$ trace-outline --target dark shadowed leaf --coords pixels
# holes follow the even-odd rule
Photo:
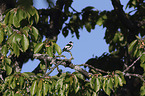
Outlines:
[[[12,67],[8,65],[6,65],[6,71],[7,75],[10,75],[12,72]]]
[[[4,38],[4,34],[2,30],[0,30],[0,44],[1,44]]]

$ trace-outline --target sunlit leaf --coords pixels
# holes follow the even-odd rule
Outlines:
[[[57,50],[58,55],[61,55],[61,50],[60,46],[55,43],[54,44],[56,52]]]
[[[42,96],[42,81],[41,79],[38,83],[37,94],[37,96]]]
[[[34,53],[38,53],[41,49],[43,47],[43,43],[41,42],[37,44],[34,49]]]
[[[8,25],[14,24],[13,23],[14,19],[13,21],[14,17],[14,12],[10,12],[10,15],[8,21]]]
[[[11,59],[7,58],[5,58],[5,62],[10,65],[11,63]]]
[[[34,16],[36,24],[39,22],[39,15],[37,10],[35,10],[35,15]]]
[[[13,24],[16,28],[20,27],[20,23],[17,16],[17,11],[15,14],[14,12],[13,19]]]
[[[13,80],[11,84],[11,87],[13,90],[16,86],[16,79],[14,77]]]
[[[38,38],[39,33],[37,29],[34,27],[32,27],[32,34],[34,37],[36,41]]]
[[[145,96],[145,84],[144,82],[140,89],[140,94],[141,96]]]
[[[115,85],[113,86],[118,87],[119,82],[118,79],[118,75],[114,75],[114,81]]]
[[[46,96],[49,88],[49,84],[46,83],[48,82],[43,82],[43,96]]]
[[[17,15],[16,13],[18,20],[19,23],[22,19],[26,18],[24,16],[24,11],[23,10],[19,8],[17,11]]]
[[[133,48],[134,48],[137,43],[137,40],[134,40],[134,41],[130,43],[128,50],[130,52],[131,52]]]
[[[22,88],[24,81],[24,77],[21,76],[19,79],[20,87]]]
[[[10,13],[9,11],[6,15],[4,20],[5,24],[8,24]]]
[[[109,78],[107,82],[107,86],[111,89],[113,89],[113,83],[112,78]]]
[[[101,86],[100,78],[96,78],[94,83],[95,87],[94,85],[95,89],[95,91],[98,92],[100,90]]]
[[[53,46],[49,46],[48,48],[47,46],[47,54],[51,57],[53,57]]]
[[[31,96],[34,96],[36,94],[38,85],[37,84],[37,80],[35,80],[35,82],[34,80],[30,89]]]
[[[2,46],[2,47],[1,51],[3,56],[6,56],[8,52],[8,50],[7,45],[6,45]]]
[[[118,82],[120,86],[123,86],[123,82],[121,78],[119,77],[121,76],[116,77],[118,78]]]
[[[29,41],[28,37],[27,37],[23,34],[21,42],[22,47],[24,52],[28,49],[29,45]]]

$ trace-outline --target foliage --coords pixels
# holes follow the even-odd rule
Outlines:
[[[31,95],[32,96],[58,96],[103,96],[107,95],[116,96],[120,95],[135,96],[145,96],[145,37],[144,4],[145,6],[144,0],[130,0],[126,6],[126,8],[132,8],[133,10],[128,13],[125,13],[119,0],[111,0],[114,9],[110,11],[99,11],[95,9],[91,6],[88,6],[79,12],[74,9],[71,5],[74,2],[71,0],[57,0],[55,4],[51,0],[47,0],[49,5],[47,9],[36,9],[33,5],[33,0],[2,0],[0,3],[0,57],[1,55],[0,64],[0,95],[7,96],[7,95],[18,96],[26,95],[27,96]],[[66,37],[68,36],[69,32],[73,35],[75,34],[76,38],[79,39],[79,29],[85,28],[89,33],[93,28],[94,30],[96,25],[103,26],[106,30],[104,38],[109,46],[109,53],[104,53],[102,56],[89,59],[85,64],[76,65],[71,62],[73,54],[69,51],[71,58],[69,59],[62,55],[62,51],[60,47],[56,44],[58,34],[62,32],[63,36]],[[40,60],[39,65],[31,72],[27,72],[21,73],[21,69],[24,63],[30,59],[32,60],[36,59]],[[59,67],[59,65],[70,68],[76,71],[72,73],[67,72],[63,73]],[[50,73],[54,71],[54,69],[58,69],[58,74],[55,76],[50,76]],[[90,71],[87,71],[79,66],[88,67]]]

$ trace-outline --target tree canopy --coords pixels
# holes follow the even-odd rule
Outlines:
[[[111,11],[104,10],[100,11],[96,9],[92,6],[87,6],[79,12],[72,7],[73,0],[56,0],[56,2],[51,0],[47,0],[48,8],[44,9],[36,9],[33,5],[34,0],[0,0],[0,79],[0,96],[8,96],[6,95],[14,96],[21,96],[23,95],[38,96],[102,96],[108,95],[115,96],[145,96],[145,12],[145,0],[128,0],[128,4],[124,5],[121,4],[120,0],[111,0],[113,8]],[[71,58],[66,58],[66,56],[62,55],[62,51],[60,47],[57,43],[57,37],[61,32],[65,38],[70,33],[78,39],[80,38],[79,29],[85,28],[91,35],[91,30],[95,28],[96,25],[101,26],[106,29],[104,38],[107,44],[109,44],[109,53],[102,54],[102,56],[93,58],[88,58],[88,61],[84,62],[84,64],[78,65],[72,63],[73,57],[71,50],[66,52],[71,55]],[[29,59],[33,60],[37,58],[40,62],[38,66],[31,72],[27,72],[21,73],[21,70],[24,63],[28,62]],[[67,72],[64,73],[59,67],[60,65],[76,70],[73,73]],[[57,68],[58,74],[54,76],[49,75]],[[130,12],[126,13],[123,6],[132,10]],[[85,70],[86,67],[89,68],[89,71]]]

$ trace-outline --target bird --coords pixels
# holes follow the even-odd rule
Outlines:
[[[73,46],[73,42],[71,41],[64,47],[62,52],[67,51],[65,52],[69,52],[72,48]]]

